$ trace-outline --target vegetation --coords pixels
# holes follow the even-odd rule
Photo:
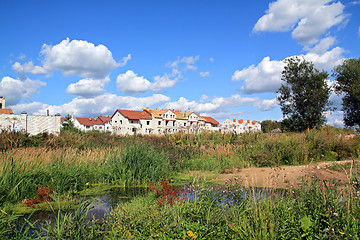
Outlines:
[[[338,94],[342,94],[342,98],[343,102],[342,105],[342,109],[344,112],[344,122],[346,126],[350,127],[354,127],[360,130],[360,59],[351,58],[344,60],[343,64],[340,65],[334,68],[333,72],[333,76],[336,80],[336,84],[335,89]]]
[[[86,220],[86,215],[94,202],[82,202],[73,213],[58,211],[54,221],[47,221],[40,224],[40,229],[28,221],[19,230],[13,221],[9,220],[6,225],[0,223],[0,230],[4,237],[15,239],[29,239],[37,237],[44,239],[193,239],[315,239],[359,239],[360,204],[358,200],[359,189],[357,184],[349,185],[340,191],[336,182],[323,182],[315,180],[305,180],[302,188],[294,189],[282,194],[278,194],[268,189],[266,195],[262,192],[245,195],[238,185],[229,185],[221,192],[193,186],[196,196],[187,201],[181,198],[171,201],[159,201],[164,195],[152,193],[144,197],[139,197],[114,209],[104,221]],[[167,186],[167,191],[170,195],[174,192]]]
[[[270,133],[274,131],[275,130],[280,129],[280,131],[282,127],[281,122],[279,122],[271,120],[265,120],[261,122],[261,129],[263,133]]]
[[[194,201],[175,201],[182,195],[171,187],[168,181],[163,181],[159,184],[150,184],[160,180],[176,177],[176,172],[185,172],[191,170],[209,170],[219,172],[250,166],[274,166],[304,164],[314,161],[334,161],[346,158],[358,158],[360,153],[360,136],[351,130],[327,127],[299,133],[290,133],[274,134],[270,133],[226,134],[215,132],[206,132],[199,134],[177,134],[161,136],[113,136],[108,133],[63,131],[59,136],[44,134],[33,136],[12,132],[0,132],[0,238],[24,239],[39,236],[47,235],[49,239],[75,238],[127,238],[131,235],[137,238],[147,238],[151,235],[157,238],[216,238],[245,237],[252,238],[280,236],[286,233],[293,237],[307,233],[301,229],[290,233],[286,231],[279,233],[284,219],[293,216],[293,221],[283,228],[290,229],[299,228],[300,220],[311,226],[310,234],[317,233],[321,230],[313,226],[318,219],[311,213],[315,209],[303,210],[306,193],[302,195],[298,192],[290,198],[253,202],[249,200],[242,202],[235,198],[231,201],[238,204],[225,204],[220,195],[204,193]],[[127,186],[149,185],[154,187],[154,193],[146,197],[137,199],[113,211],[112,218],[102,222],[84,222],[87,203],[80,202],[75,213],[61,211],[62,199],[75,199],[80,191],[96,183],[106,183]],[[42,229],[27,222],[19,227],[14,205],[29,206],[37,210],[39,204],[48,205],[47,209],[59,208],[55,222],[42,223]],[[346,226],[348,234],[353,234],[355,224],[353,218],[358,219],[357,214],[348,216],[344,214],[338,231],[345,231],[342,227]],[[342,204],[334,205],[335,211],[340,214]],[[349,204],[358,212],[357,206],[352,198]],[[321,210],[321,214],[326,214],[327,205]],[[56,201],[55,206],[51,205],[48,201]],[[253,232],[257,229],[263,229],[259,232]],[[322,227],[331,226],[324,223]]]
[[[330,88],[326,82],[328,75],[325,71],[321,72],[314,67],[314,64],[298,57],[293,57],[285,60],[285,64],[286,64],[282,73],[282,79],[285,83],[278,90],[279,95],[277,99],[280,105],[284,118],[289,119],[290,127],[292,131],[303,131],[307,129],[311,129],[322,126],[325,122],[324,112],[329,109],[329,104]]]

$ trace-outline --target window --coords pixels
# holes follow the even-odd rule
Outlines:
[[[101,125],[99,128],[100,129],[102,129]]]
[[[150,121],[147,121],[147,125],[150,125]]]
[[[186,126],[186,122],[185,121],[184,126]]]
[[[132,121],[131,119],[131,123],[134,123],[133,119]]]
[[[114,122],[117,123],[117,121]],[[120,120],[120,122],[121,122],[121,121]]]
[[[158,125],[160,126],[161,125],[161,121],[158,121]]]
[[[86,129],[89,129],[90,127],[91,126],[86,126]]]
[[[122,124],[122,120],[120,120],[120,124]]]

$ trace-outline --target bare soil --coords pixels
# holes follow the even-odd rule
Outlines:
[[[350,183],[351,175],[355,170],[352,168],[345,170],[345,169],[338,171],[331,170],[328,168],[335,165],[339,165],[338,169],[342,169],[342,165],[354,162],[351,160],[344,160],[346,161],[312,163],[300,166],[288,166],[265,168],[254,168],[234,169],[228,172],[229,173],[218,174],[211,172],[200,172],[196,171],[189,173],[193,175],[199,175],[208,180],[212,179],[213,181],[219,183],[236,182],[246,187],[253,186],[259,187],[280,188],[287,188],[300,186],[302,177],[303,179],[308,177],[312,178],[316,177],[322,180],[328,181],[336,179],[341,184]]]

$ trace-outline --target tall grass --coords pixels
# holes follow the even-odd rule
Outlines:
[[[97,149],[80,150],[71,148],[61,149],[50,149],[38,148],[16,149],[10,150],[5,153],[0,153],[0,206],[6,202],[14,202],[25,199],[33,198],[36,194],[36,190],[40,185],[53,187],[56,193],[60,194],[79,191],[85,188],[86,184],[90,183],[111,183],[125,185],[134,185],[156,180],[162,177],[171,177],[170,161],[166,154],[155,150],[151,145],[139,144],[124,150],[120,148],[112,147]]]
[[[174,171],[199,170],[214,170],[222,173],[228,169],[256,166],[271,166],[305,164],[314,161],[333,161],[348,158],[358,158],[360,153],[360,135],[343,130],[329,127],[318,130],[313,130],[301,133],[267,134],[258,133],[240,134],[222,134],[218,132],[206,132],[199,134],[177,134],[162,136],[147,135],[123,136],[113,136],[106,133],[92,132],[88,133],[64,131],[58,137],[46,134],[41,134],[29,137],[25,134],[12,132],[8,133],[4,132],[0,133],[0,206],[6,202],[14,202],[35,196],[38,185],[52,186],[58,194],[81,191],[87,183],[113,183],[125,185],[134,185],[169,177]]]
[[[118,238],[125,239],[130,236],[135,239],[151,238],[170,239],[192,239],[196,238],[201,239],[338,239],[342,238],[349,239],[358,239],[360,235],[360,204],[357,198],[358,189],[350,186],[340,192],[335,183],[322,183],[318,180],[304,182],[304,187],[293,191],[281,197],[265,198],[260,198],[249,197],[244,199],[242,192],[232,191],[227,194],[225,203],[224,196],[216,192],[203,191],[199,193],[200,196],[193,201],[179,202],[173,205],[159,206],[154,198],[150,196],[136,199],[115,209],[111,215],[111,229],[108,233],[111,238]],[[230,201],[235,198],[239,201]]]

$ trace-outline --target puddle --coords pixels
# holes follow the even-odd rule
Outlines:
[[[272,190],[261,188],[248,188],[250,189],[242,188],[230,189],[225,186],[213,185],[208,185],[205,187],[199,188],[195,188],[192,186],[184,185],[181,194],[182,198],[186,200],[192,201],[196,198],[205,194],[221,196],[221,201],[218,203],[223,205],[228,204],[236,204],[248,198],[255,201],[258,199],[271,198],[285,195],[285,190]],[[129,201],[135,197],[144,196],[149,192],[149,189],[144,187],[134,187],[130,188],[120,187],[114,187],[107,190],[100,195],[89,195],[79,197],[90,201],[95,200],[92,206],[98,206],[89,210],[85,220],[97,219],[101,221],[118,205]],[[58,212],[46,211],[39,211],[31,216],[29,219],[29,216],[19,219],[19,225],[24,224],[24,218],[28,218],[32,223],[36,223],[35,227],[39,229],[44,222],[49,221],[54,221],[58,216]],[[72,209],[64,212],[69,214],[74,212]],[[180,185],[174,188],[180,189]]]

